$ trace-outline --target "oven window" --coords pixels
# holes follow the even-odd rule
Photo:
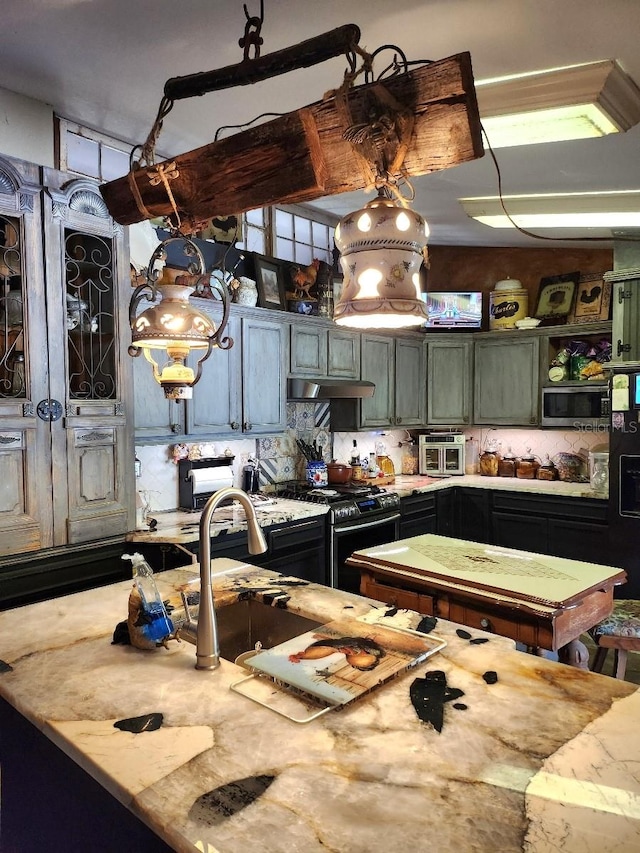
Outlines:
[[[422,450],[423,456],[423,469],[422,473],[427,473],[431,471],[438,472],[440,463],[439,452],[439,448],[435,447],[428,447],[424,446]]]
[[[333,560],[335,585],[338,589],[358,594],[360,590],[360,570],[345,565],[345,560],[356,551],[396,541],[398,537],[398,520],[382,522],[378,525],[359,531],[340,532],[338,527],[334,531]]]
[[[445,471],[457,472],[461,469],[460,460],[460,450],[457,446],[456,448],[444,448],[445,466]]]

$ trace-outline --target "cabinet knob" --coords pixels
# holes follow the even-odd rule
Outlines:
[[[462,418],[463,423],[468,423],[469,421],[469,417],[467,416],[463,416],[463,420]]]
[[[537,422],[537,418],[534,416],[533,415],[530,419],[530,424],[535,425]]]
[[[232,430],[239,430],[240,428],[240,423],[235,421],[232,421],[230,425]]]
[[[397,417],[395,420],[395,423],[398,424],[402,423],[402,419],[401,417]]]
[[[250,431],[252,428],[252,424],[249,422],[245,422],[243,425],[243,430],[246,431]]]
[[[480,621],[480,627],[486,630],[491,630],[491,624],[490,620],[486,618],[482,618]]]

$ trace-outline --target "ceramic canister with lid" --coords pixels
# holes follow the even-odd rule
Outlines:
[[[512,329],[516,328],[516,321],[524,319],[527,315],[528,307],[528,293],[519,280],[508,278],[497,282],[493,290],[489,295],[489,326],[490,330]]]

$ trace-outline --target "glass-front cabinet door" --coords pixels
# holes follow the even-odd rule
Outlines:
[[[52,170],[44,170],[44,220],[47,294],[47,324],[52,406],[61,408],[61,421],[52,421],[51,437],[54,478],[59,466],[65,466],[66,486],[64,492],[54,490],[54,544],[77,543],[120,535],[132,526],[130,476],[134,458],[131,417],[130,380],[131,365],[124,346],[119,346],[119,340],[128,340],[128,298],[131,287],[124,229],[112,221],[95,183],[84,179],[69,180],[69,176]]]
[[[112,221],[95,183],[0,156],[0,557],[120,536],[134,526],[132,426],[126,415],[132,409],[129,359],[126,354],[127,310],[130,290],[128,252],[123,229]]]
[[[48,354],[46,340],[46,308],[42,258],[41,192],[39,167],[3,156],[0,160],[0,556],[40,549],[53,544],[52,509],[50,497],[51,461],[49,426],[37,417],[37,405],[48,396]]]

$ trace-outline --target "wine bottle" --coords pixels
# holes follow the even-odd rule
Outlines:
[[[351,453],[350,462],[351,466],[360,464],[361,459],[360,458],[360,454],[358,449],[357,440],[353,439],[353,445]]]

